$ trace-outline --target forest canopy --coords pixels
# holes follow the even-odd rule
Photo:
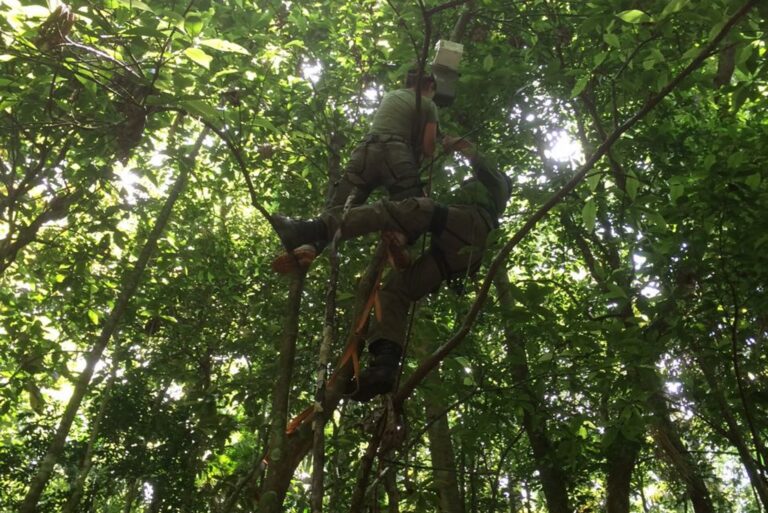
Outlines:
[[[768,3],[757,0],[294,0],[0,0],[0,510],[27,512],[422,512],[768,512]],[[385,92],[401,87],[409,67],[425,75],[440,39],[464,45],[454,102],[439,109],[440,131],[469,138],[513,182],[513,193],[476,274],[415,304],[397,393],[362,405],[341,393],[352,369],[345,363],[338,380],[326,380],[352,338],[382,259],[377,235],[348,241],[320,256],[306,274],[276,275],[270,265],[283,248],[268,218],[275,213],[307,218],[317,215]],[[440,151],[422,166],[422,179],[437,202],[471,174],[466,159]],[[314,417],[285,427],[307,407]],[[411,248],[416,256],[429,242]]]

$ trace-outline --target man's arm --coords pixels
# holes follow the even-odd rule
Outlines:
[[[508,176],[498,171],[493,167],[489,165],[487,161],[477,150],[474,144],[463,138],[455,136],[446,136],[443,140],[444,149],[448,152],[454,151],[458,151],[470,160],[474,177],[488,190],[497,206],[502,212],[511,194],[511,182]]]
[[[426,158],[431,158],[433,155],[435,150],[437,135],[437,122],[428,122],[425,126],[423,138],[422,143],[422,155]]]

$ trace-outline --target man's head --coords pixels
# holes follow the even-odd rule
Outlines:
[[[433,74],[425,71],[422,76],[421,81],[421,89],[422,95],[431,98],[434,96],[436,89],[436,80]],[[408,88],[415,88],[418,77],[418,70],[414,68],[410,68],[406,76],[405,87]]]

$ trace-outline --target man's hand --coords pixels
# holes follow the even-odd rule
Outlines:
[[[476,149],[473,143],[466,139],[458,136],[450,135],[443,136],[442,142],[443,148],[446,153],[450,153],[454,151],[457,151],[461,153],[465,156],[471,159],[475,157],[477,153]]]

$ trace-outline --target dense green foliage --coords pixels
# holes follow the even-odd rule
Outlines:
[[[266,455],[275,378],[283,372],[277,357],[287,307],[288,281],[269,270],[280,244],[258,208],[306,217],[318,213],[339,164],[365,132],[369,117],[383,91],[396,86],[421,49],[426,26],[420,3],[401,1],[100,0],[84,1],[0,0],[0,510],[18,510],[40,469],[89,358],[94,371],[38,503],[40,511],[253,511],[269,490],[258,462]],[[768,284],[768,4],[757,1],[708,59],[629,132],[515,249],[471,333],[405,403],[405,440],[398,451],[381,455],[373,468],[390,471],[366,495],[372,511],[461,511],[759,512],[768,509]],[[742,5],[741,0],[480,0],[459,3],[427,17],[432,39],[448,38],[466,8],[468,24],[458,34],[465,50],[456,102],[440,112],[443,133],[468,134],[515,180],[516,190],[485,261],[567,180],[598,145],[686,66]],[[347,512],[356,484],[355,469],[370,436],[371,417],[382,405],[343,403],[326,427],[325,509]],[[290,395],[291,415],[312,403],[329,262],[322,256],[305,278]],[[461,297],[445,289],[417,307],[405,373],[455,332],[476,294],[483,271]],[[334,354],[341,353],[354,306],[355,283],[372,257],[375,239],[369,238],[343,245]],[[310,461],[306,457],[294,471],[282,511],[309,512]],[[436,198],[468,173],[463,163],[440,157],[430,169]],[[164,206],[174,211],[151,251]],[[175,204],[166,201],[175,184],[184,188]]]

